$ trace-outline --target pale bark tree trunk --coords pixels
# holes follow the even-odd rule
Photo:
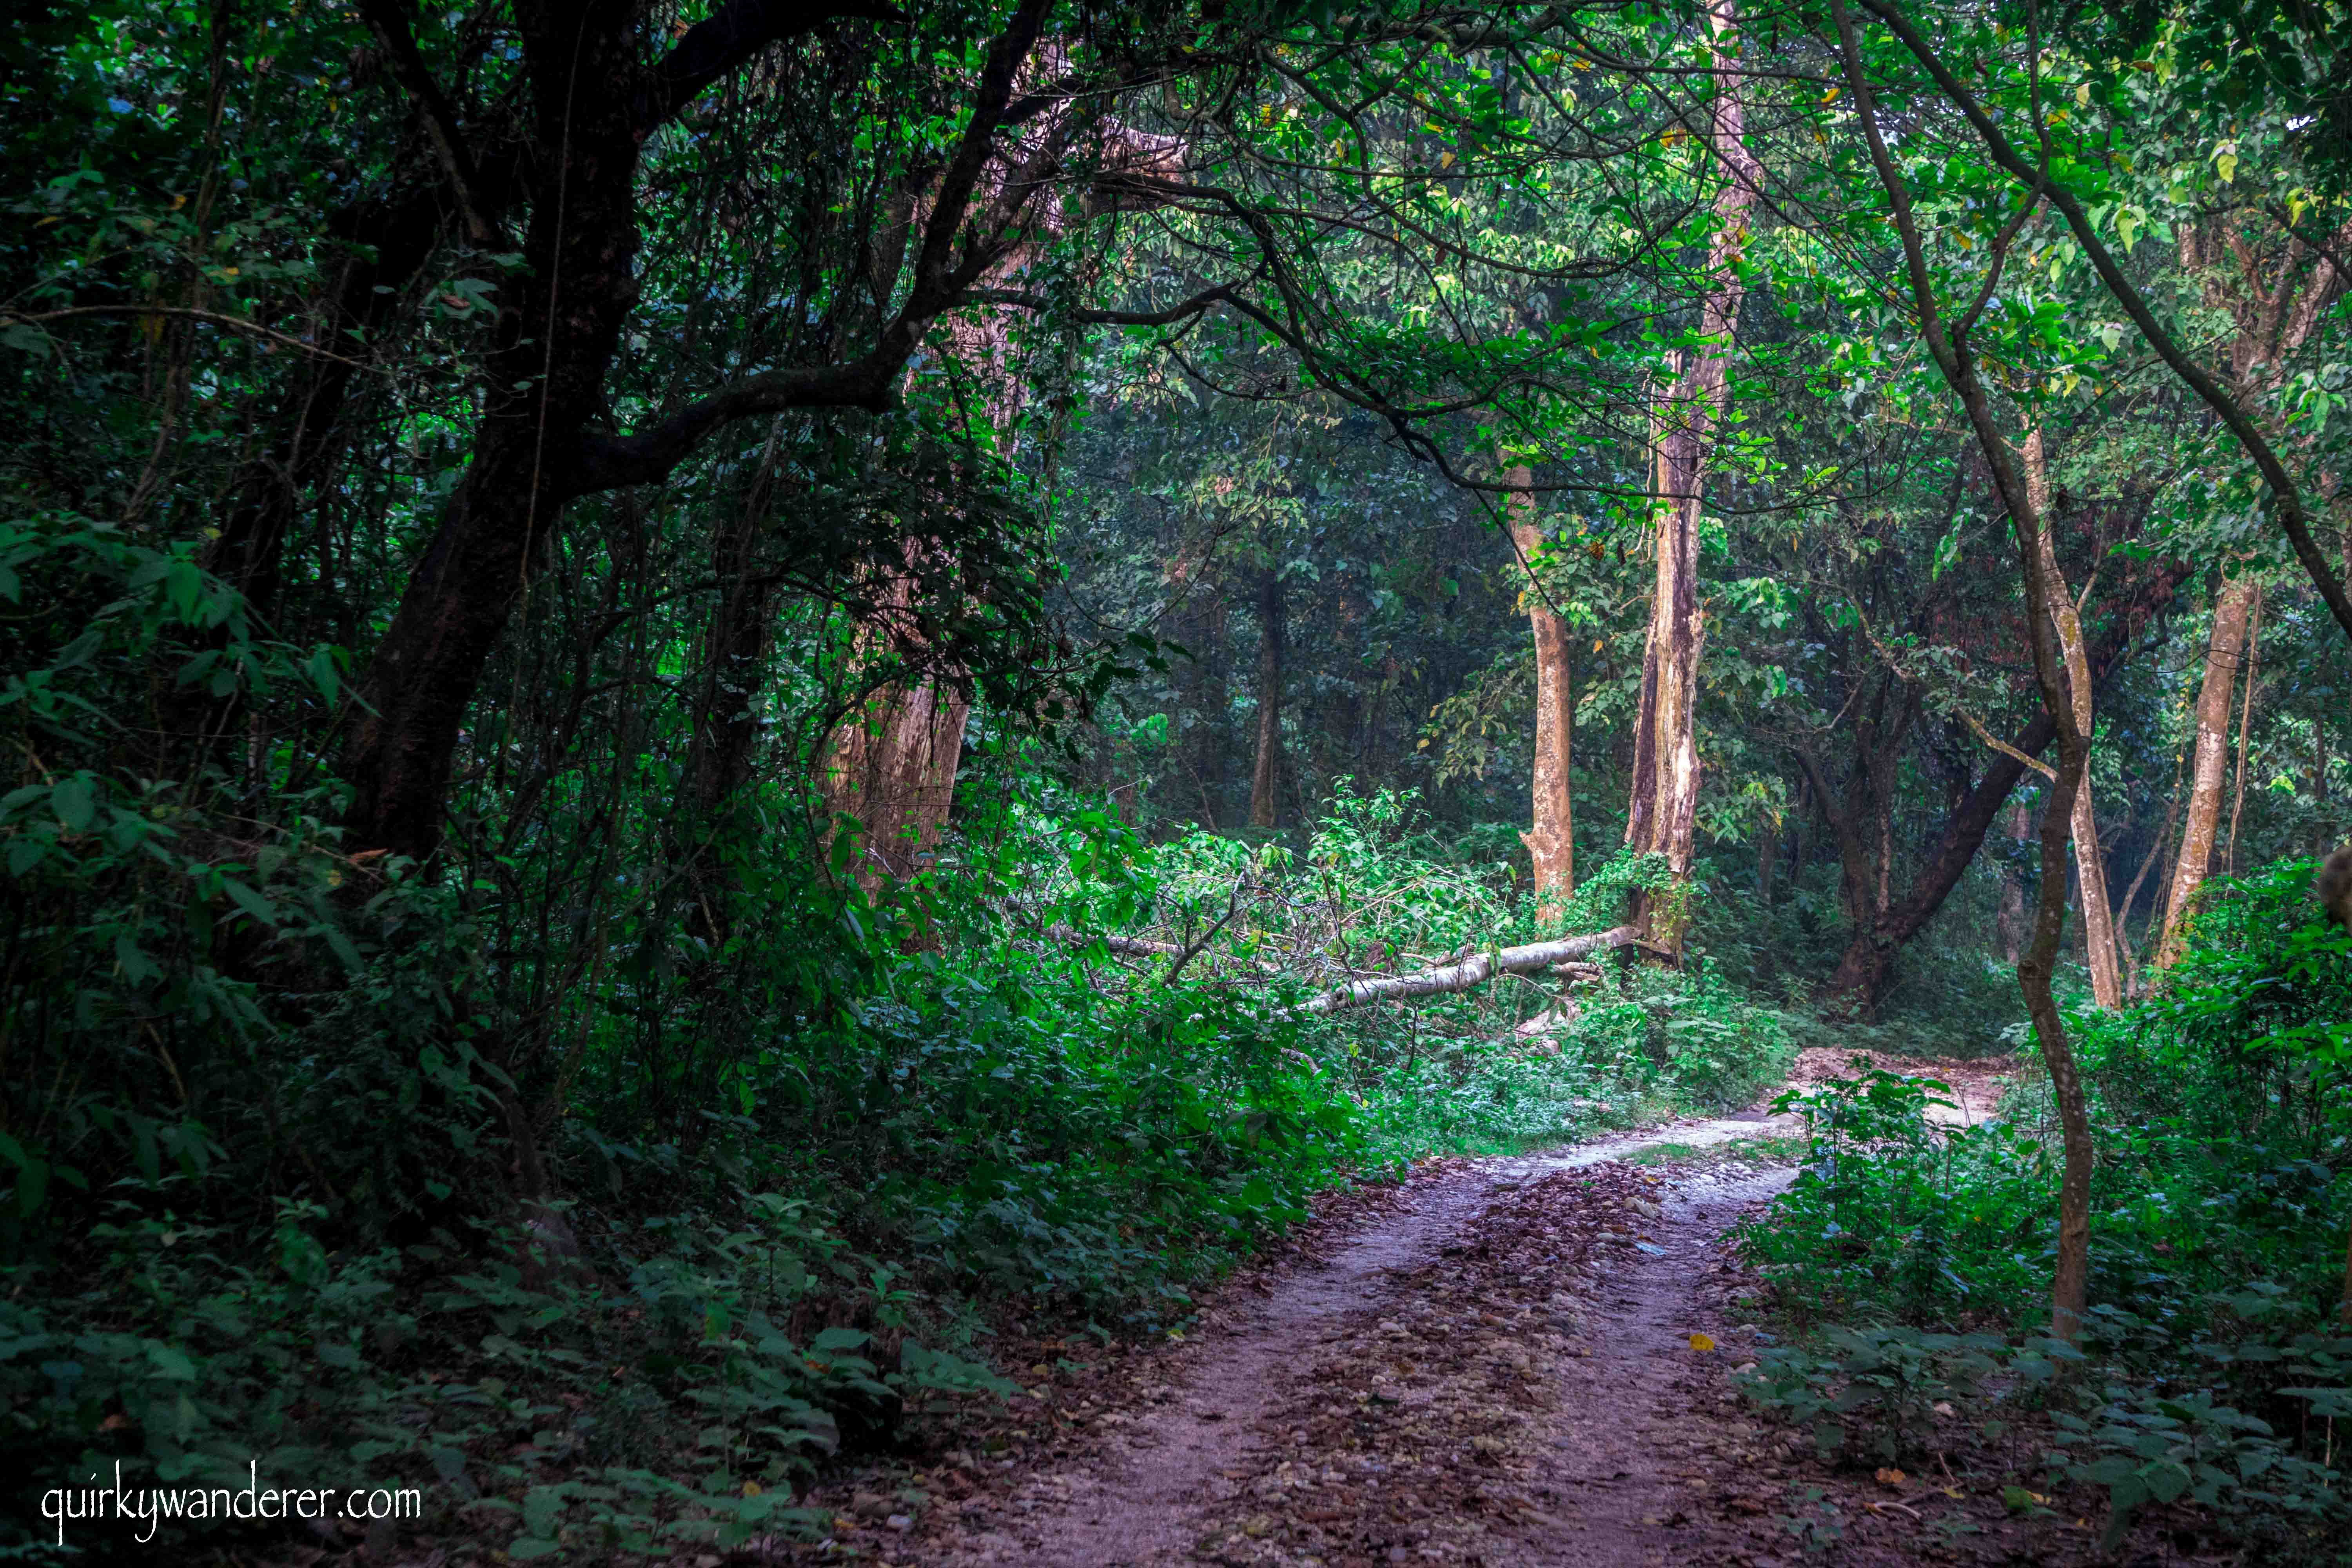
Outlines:
[[[1531,574],[1526,595],[1537,659],[1535,741],[1531,784],[1532,826],[1520,836],[1530,854],[1540,921],[1555,921],[1574,889],[1571,784],[1574,710],[1570,631],[1563,618],[1551,609]],[[1508,500],[1511,536],[1522,562],[1531,561],[1544,540],[1535,516],[1531,471],[1524,465],[1508,469],[1505,481],[1516,488]]]
[[[1727,359],[1745,291],[1739,270],[1760,169],[1744,144],[1744,86],[1735,51],[1739,39],[1735,0],[1718,0],[1711,10],[1717,94],[1709,133],[1711,153],[1725,179],[1713,205],[1717,226],[1709,255],[1710,290],[1701,305],[1700,344],[1681,360],[1659,416],[1654,468],[1655,573],[1635,733],[1626,845],[1633,854],[1662,854],[1678,884],[1686,876],[1692,859],[1699,778],[1695,721],[1705,628],[1697,597],[1697,552],[1706,462],[1727,399]],[[1634,916],[1653,944],[1679,952],[1685,921],[1684,898],[1644,894],[1635,902]]]
[[[1286,634],[1286,592],[1277,569],[1268,568],[1261,579],[1258,605],[1261,635],[1257,682],[1258,720],[1250,813],[1252,826],[1270,829],[1278,825],[1279,786],[1283,755],[1281,721]]]
[[[2240,711],[2230,829],[2224,861],[2228,875],[2236,876],[2238,869],[2237,847],[2242,820],[2250,744],[2251,713],[2260,679],[2260,640],[2264,603],[2261,586],[2257,583],[2247,637],[2246,672]]]
[[[2251,405],[2273,392],[2284,378],[2288,356],[2303,346],[2346,286],[2331,253],[2314,265],[2301,239],[2290,241],[2266,278],[2263,268],[2271,261],[2207,226],[2182,225],[2177,241],[2183,269],[2203,273],[2206,304],[2231,311],[2239,331],[2231,344],[2227,374],[2239,399]],[[2230,696],[2247,645],[2248,622],[2256,590],[2251,574],[2226,584],[2219,599],[2197,712],[2197,731],[2189,812],[2172,879],[2155,967],[2169,967],[2180,955],[2189,904],[2210,872],[2214,852],[2223,774],[2227,763]],[[2284,500],[2278,486],[2272,483],[2273,500]]]
[[[2041,569],[2049,586],[2053,626],[2063,659],[2074,721],[2088,746],[2095,732],[2094,689],[2079,613],[2057,561],[2053,536],[2053,521],[2046,452],[2042,429],[2037,426],[2029,431],[2022,446],[2026,482],[2043,523],[2038,537]],[[2084,922],[2086,954],[2095,1004],[2103,1009],[2117,1009],[2122,1002],[2113,911],[2097,831],[2086,756],[2085,779],[2077,794],[2071,824]]]
[[[877,690],[831,740],[822,790],[830,812],[856,818],[868,831],[857,874],[869,897],[878,894],[885,879],[903,880],[929,864],[950,814],[970,703],[953,674],[934,674]],[[952,317],[938,334],[952,359],[983,374],[991,390],[983,398],[985,413],[1001,446],[1008,447],[1025,397],[1025,384],[1015,372],[1008,311],[1003,310]],[[908,202],[908,222],[891,230],[891,244],[875,263],[874,289],[887,298],[901,266],[918,204]],[[990,273],[992,283],[1015,278],[1035,258],[1036,247],[1025,242],[1010,247]],[[919,372],[910,368],[905,379],[910,386]]]
[[[1637,930],[1627,924],[1599,933],[1474,953],[1461,960],[1399,976],[1355,981],[1314,997],[1294,1010],[1300,1014],[1321,1014],[1369,1001],[1407,999],[1468,990],[1502,973],[1532,973],[1589,957],[1593,953],[1639,942]]]
[[[2174,868],[2155,965],[2158,969],[2169,967],[2181,954],[2186,914],[2210,870],[2214,849],[2228,749],[2231,691],[2242,659],[2255,583],[2251,574],[2226,581],[2217,599],[2196,717],[2189,801],[2179,855]]]

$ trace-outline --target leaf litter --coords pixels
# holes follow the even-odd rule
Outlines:
[[[1363,1189],[1321,1207],[1286,1251],[1223,1286],[1181,1341],[1133,1347],[1005,1335],[999,1360],[1037,1375],[1034,1389],[1008,1410],[950,1405],[918,1417],[920,1458],[839,1492],[839,1531],[815,1547],[768,1539],[736,1561],[862,1562],[941,1568],[1003,1563],[1087,1568],[1194,1563],[1331,1568],[1433,1563],[1484,1568],[1544,1564],[1776,1568],[1810,1561],[1857,1565],[2101,1562],[2096,1531],[2052,1508],[2013,1512],[1997,1459],[1958,1434],[1937,1477],[1822,1463],[1808,1438],[1748,1409],[1735,1382],[1761,1336],[1751,1319],[1768,1289],[1734,1255],[1727,1230],[1785,1184],[1789,1173],[1710,1152],[1686,1168],[1545,1162],[1428,1161],[1396,1188]],[[2133,1538],[2183,1545],[2147,1562],[2186,1560],[2196,1521],[2152,1518]]]

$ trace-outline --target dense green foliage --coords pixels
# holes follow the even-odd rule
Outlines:
[[[2174,988],[2118,1015],[2078,1016],[2104,1152],[2094,1187],[2092,1319],[2081,1350],[2034,1338],[2055,1247],[2053,1133],[2031,1086],[2015,1089],[2000,1121],[1942,1127],[1926,1118],[1941,1085],[1878,1070],[1790,1099],[1812,1123],[1811,1162],[1790,1194],[1745,1237],[1795,1326],[1866,1324],[1832,1329],[1825,1354],[1787,1350],[1768,1354],[1759,1396],[1809,1424],[1833,1448],[1853,1436],[1892,1464],[1919,1454],[1935,1400],[1970,1394],[1997,1363],[2011,1369],[2005,1398],[2056,1402],[2061,1446],[2042,1457],[2052,1478],[2089,1479],[2109,1487],[2118,1532],[2139,1502],[2188,1491],[2223,1510],[2246,1539],[2291,1561],[2336,1562],[2351,1501],[2332,1439],[2332,1419],[2352,1409],[2352,1340],[2341,1318],[2352,1196],[2339,1178],[2352,1139],[2345,1078],[2352,1060],[2352,933],[2310,918],[2310,863],[2285,861],[2226,888],[2209,903]]]
[[[1696,5],[761,4],[102,3],[21,6],[0,53],[0,1554],[39,1554],[38,1496],[69,1476],[431,1483],[438,1523],[533,1552],[656,1550],[806,1524],[794,1500],[830,1456],[890,1441],[913,1406],[1004,1392],[990,1336],[1014,1312],[1111,1338],[1181,1331],[1196,1287],[1282,1232],[1317,1194],[1437,1152],[1519,1149],[1656,1115],[1748,1106],[1809,1046],[1980,1056],[2020,1045],[2017,965],[2045,786],[2011,521],[1919,335],[1825,10],[1717,16]],[[2090,777],[2135,1005],[2072,1014],[2101,1126],[2093,1300],[2126,1424],[2204,1356],[2200,1393],[2280,1427],[2291,1373],[2318,1381],[2346,1200],[2344,941],[2307,920],[2308,862],[2343,830],[2352,658],[2240,441],[2154,354],[2149,330],[2188,341],[2276,441],[2332,558],[2352,559],[2340,5],[1922,10],[1931,39],[2090,208],[2156,326],[2130,321],[2079,237],[1994,163],[1950,95],[1880,26],[1863,41],[1927,233],[1922,273],[1964,307],[2007,422],[2047,446],[2054,558],[2082,614],[2098,700]],[[1750,1241],[1822,1321],[2015,1336],[2047,1283],[2053,1155],[2035,1108],[1964,1137],[1927,1133],[1906,1086],[1832,1092],[1824,1171]],[[1721,351],[1728,401],[1704,466],[1692,864],[1622,854],[1638,772],[1666,389]],[[2261,630],[2232,703],[2236,779],[2190,955],[2158,987],[2146,973],[2166,900],[2217,607],[2258,581]],[[1528,892],[1537,605],[1565,627],[1576,889],[1549,910]],[[1688,916],[1687,939],[1394,1004],[1317,1010],[1336,986],[1617,925],[1631,907]],[[1737,99],[1760,173],[1754,210],[1727,222],[1714,121]],[[1706,310],[1738,283],[1732,331],[1708,339]]]

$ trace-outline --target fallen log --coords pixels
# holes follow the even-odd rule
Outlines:
[[[1109,952],[1125,956],[1181,956],[1187,952],[1182,944],[1114,934],[1083,932],[1066,924],[1057,923],[1049,929],[1048,936],[1066,946],[1082,949],[1098,941]]]
[[[1502,973],[1535,973],[1602,951],[1635,944],[1639,938],[1636,927],[1626,925],[1598,933],[1471,954],[1463,960],[1399,976],[1357,981],[1316,996],[1293,1010],[1299,1014],[1322,1014],[1365,1002],[1419,997],[1469,990]]]

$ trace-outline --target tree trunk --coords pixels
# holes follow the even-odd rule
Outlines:
[[[234,497],[207,551],[208,568],[237,588],[264,616],[274,616],[287,533],[307,497],[327,476],[343,449],[349,433],[342,418],[355,375],[363,366],[352,356],[375,340],[405,305],[403,296],[438,247],[445,235],[445,200],[439,188],[404,176],[390,196],[355,203],[329,220],[328,234],[348,250],[332,263],[331,282],[315,298],[308,313],[316,341],[339,346],[332,356],[305,356],[266,452],[245,464],[230,489]],[[482,195],[503,207],[511,157],[503,155],[488,166],[499,177]]]
[[[1724,179],[1714,203],[1715,231],[1708,259],[1710,288],[1701,305],[1698,345],[1682,356],[1658,419],[1654,486],[1655,572],[1635,731],[1626,844],[1632,854],[1661,854],[1678,885],[1687,877],[1693,852],[1700,771],[1695,741],[1704,626],[1697,597],[1697,552],[1705,467],[1728,397],[1727,363],[1744,295],[1740,267],[1760,170],[1744,143],[1744,86],[1735,52],[1738,36],[1736,0],[1716,0],[1711,16],[1716,93],[1709,132],[1710,149]],[[1634,918],[1654,945],[1678,953],[1686,922],[1686,894],[1643,894],[1634,900]]]
[[[2080,1335],[2087,1289],[2090,1178],[2095,1154],[2081,1079],[2051,984],[2064,925],[2067,842],[2075,795],[2083,783],[2087,754],[2085,735],[2075,721],[2053,628],[2054,584],[2042,569],[2042,539],[2045,520],[2013,461],[1966,335],[1948,329],[1931,277],[1908,188],[1885,143],[1854,28],[1843,0],[1832,0],[1845,74],[1873,164],[1887,194],[1903,246],[1915,316],[1923,339],[1966,415],[2017,532],[2027,629],[2035,682],[2058,748],[2058,768],[2040,835],[2042,880],[2032,941],[2018,966],[2019,982],[2050,1077],[2061,1123],[2063,1152],[2057,1258],[2052,1289],[2052,1332],[2070,1342]]]
[[[2014,968],[2021,952],[2026,930],[2022,879],[2012,869],[2003,873],[2001,897],[1997,918],[1997,933],[2002,946],[2004,962]],[[2031,834],[2031,817],[2024,802],[2020,801],[2011,808],[2009,836],[2013,841],[2022,843]]]
[[[803,407],[887,407],[896,381],[930,328],[1016,242],[1036,186],[975,202],[1018,68],[1032,52],[1045,9],[1044,0],[1022,0],[1007,28],[990,44],[969,119],[933,195],[910,293],[862,354],[751,377],[625,437],[609,434],[608,377],[622,327],[638,300],[638,163],[644,139],[685,103],[759,48],[850,13],[823,0],[803,7],[726,6],[688,29],[649,72],[635,7],[562,7],[538,0],[516,6],[527,114],[538,141],[524,155],[537,193],[522,249],[527,264],[509,278],[481,379],[483,399],[468,463],[360,682],[341,765],[353,791],[346,820],[349,846],[425,858],[436,848],[464,720],[485,667],[570,499],[666,479],[710,432],[740,418]]]
[[[1813,795],[1833,831],[1840,854],[1842,901],[1856,931],[1874,931],[1885,919],[1890,900],[1892,816],[1902,757],[1922,701],[1918,688],[1883,669],[1871,677],[1870,700],[1853,702],[1853,759],[1842,793],[1836,790],[1809,747],[1793,748]],[[1832,981],[1828,996],[1875,1005],[1876,988],[1885,980],[1882,973],[1863,994]]]
[[[1268,568],[1260,578],[1258,607],[1261,634],[1257,672],[1257,735],[1249,819],[1254,826],[1270,829],[1277,826],[1279,812],[1279,784],[1283,760],[1281,718],[1286,631],[1286,595],[1277,568]]]
[[[1825,1002],[1839,1002],[1864,1017],[1874,1014],[1901,948],[1927,926],[1958,884],[2027,768],[2015,756],[1997,751],[1982,776],[1947,821],[1932,851],[1902,899],[1892,900],[1874,925],[1856,929],[1823,993]],[[2138,637],[2168,608],[2191,569],[2178,561],[2165,563],[2138,581],[2113,608],[2093,645],[2090,661],[2095,691],[2115,677]],[[2010,739],[2011,751],[2036,757],[2050,745],[2054,731],[2047,713],[2038,714]],[[2015,902],[2021,952],[2025,922],[2021,894]]]
[[[823,782],[823,793],[830,812],[854,818],[866,828],[855,874],[870,897],[879,892],[887,881],[902,881],[927,868],[950,811],[969,700],[949,684],[928,680],[907,686],[893,683],[868,698],[860,713],[836,731]]]
[[[578,434],[604,410],[604,381],[621,324],[635,301],[637,141],[627,85],[639,74],[636,31],[609,16],[569,22],[538,7],[521,12],[532,111],[539,125],[564,127],[564,197],[535,205],[523,247],[530,263],[510,279],[512,310],[502,310],[484,370],[485,403],[468,468],[452,495],[365,674],[343,767],[355,790],[348,822],[352,846],[425,857],[437,845],[451,765],[474,689],[570,494],[580,493],[572,470]]]
[[[2260,679],[2260,640],[2264,597],[2257,583],[2247,637],[2246,672],[2240,711],[2231,820],[2224,862],[2228,875],[2236,876],[2238,869],[2237,847],[2242,818],[2250,746],[2251,713]]]
[[[2231,697],[2243,655],[2254,587],[2252,573],[2225,582],[2217,598],[2196,717],[2196,730],[2188,809],[2154,967],[2168,968],[2182,953],[2186,915],[2210,868],[2215,844],[2228,752]]]
[[[750,778],[753,748],[760,727],[755,700],[764,677],[777,589],[756,568],[757,542],[770,513],[774,482],[777,439],[773,431],[736,516],[713,538],[712,564],[719,595],[707,629],[703,683],[695,703],[688,773],[698,815],[707,823]]]
[[[1812,829],[1814,819],[1819,811],[1819,803],[1812,798],[1810,783],[1801,773],[1793,812],[1794,821],[1790,839],[1790,855],[1788,878],[1790,887],[1801,890],[1812,857]]]
[[[1217,806],[1209,781],[1215,780],[1222,792],[1227,781],[1227,721],[1232,704],[1227,680],[1229,599],[1219,584],[1206,581],[1201,585],[1194,632],[1186,638],[1195,652],[1185,694],[1198,720],[1184,737],[1178,753],[1191,773],[1201,805],[1202,823],[1213,832],[1218,831]]]
[[[2117,1009],[2122,1002],[2114,921],[2088,775],[2087,748],[2095,732],[2094,689],[2078,610],[2058,563],[2053,537],[2053,513],[2042,430],[2036,425],[2022,443],[2026,482],[2042,519],[2038,552],[2053,610],[2053,627],[2063,661],[2074,722],[2086,741],[2086,778],[2076,796],[2071,826],[2084,921],[2084,936],[2095,1001],[2101,1009]]]
[[[1520,835],[1530,854],[1539,921],[1557,921],[1574,889],[1571,783],[1574,713],[1571,638],[1565,620],[1550,607],[1531,576],[1526,595],[1537,660],[1535,733],[1531,789],[1531,830]],[[1542,530],[1535,520],[1530,469],[1524,465],[1509,468],[1505,480],[1516,488],[1508,501],[1511,536],[1522,562],[1531,561],[1543,541]]]
[[[1451,994],[1470,989],[1502,973],[1536,973],[1588,957],[1595,952],[1634,944],[1640,941],[1636,929],[1627,924],[1600,933],[1475,953],[1460,961],[1398,976],[1356,981],[1317,996],[1294,1010],[1301,1014],[1322,1014],[1363,1002]]]

